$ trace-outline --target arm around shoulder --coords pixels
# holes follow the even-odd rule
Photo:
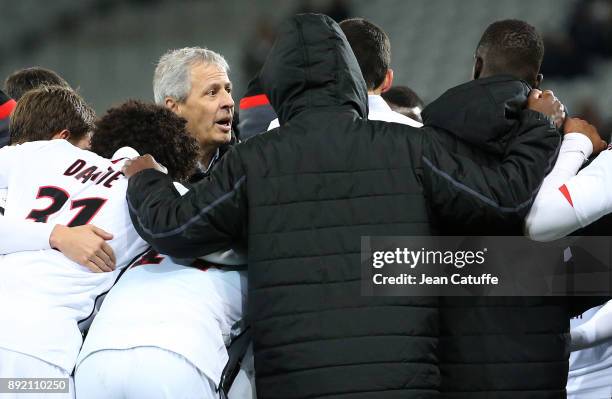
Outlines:
[[[475,233],[481,231],[490,233],[494,227],[497,233],[521,231],[523,221],[542,181],[550,169],[555,158],[560,141],[560,135],[549,118],[537,112],[526,110],[521,114],[517,132],[513,141],[509,143],[505,155],[495,164],[484,165],[469,157],[448,151],[434,135],[424,136],[423,160],[424,187],[434,214],[444,224],[443,229]]]
[[[246,172],[236,149],[231,149],[216,166],[209,177],[192,186],[187,194],[181,196],[176,190],[171,179],[167,175],[155,170],[145,170],[130,178],[127,195],[130,212],[135,228],[142,237],[161,253],[183,258],[200,256],[226,248],[245,234],[247,221]]]

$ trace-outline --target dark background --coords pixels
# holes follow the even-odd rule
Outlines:
[[[395,83],[412,87],[426,102],[433,100],[445,90],[470,78],[473,52],[480,36],[488,24],[498,19],[517,18],[531,22],[544,35],[547,53],[544,68],[544,86],[553,89],[575,115],[583,116],[599,127],[603,136],[612,130],[608,121],[612,113],[612,0],[509,0],[497,2],[482,0],[179,0],[24,0],[15,1],[0,0],[2,19],[0,26],[0,76],[2,80],[15,69],[38,65],[56,70],[92,104],[98,113],[127,98],[152,99],[152,76],[156,61],[167,49],[188,46],[204,46],[219,52],[226,57],[232,69],[230,75],[235,85],[234,98],[237,102],[244,92],[246,84],[266,55],[278,24],[286,17],[300,11],[323,11],[338,19],[353,16],[365,17],[378,24],[389,33],[392,46],[392,66],[395,72]]]

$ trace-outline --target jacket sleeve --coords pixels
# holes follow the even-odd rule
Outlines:
[[[247,213],[246,176],[237,149],[232,149],[222,158],[208,178],[193,185],[188,193],[182,197],[176,190],[170,177],[156,170],[145,170],[130,178],[127,194],[128,205],[133,223],[139,234],[157,250],[161,253],[176,257],[187,258],[202,256],[228,247],[246,236]]]
[[[463,155],[450,152],[438,139],[435,132],[427,132],[423,137],[423,186],[431,208],[433,219],[439,229],[445,233],[476,234],[521,234],[523,221],[528,212],[539,187],[554,162],[561,139],[559,134],[549,119],[540,113],[525,109],[520,116],[520,123],[515,137],[508,145],[507,151],[498,163],[485,165]]]

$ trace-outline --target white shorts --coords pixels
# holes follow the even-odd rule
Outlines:
[[[2,348],[0,348],[0,378],[68,378],[69,384],[69,393],[28,393],[16,394],[0,393],[0,399],[74,399],[74,383],[72,378],[69,373],[61,368],[29,355]]]
[[[202,373],[191,363],[182,356],[158,347],[137,347],[123,350],[104,350],[95,352],[86,357],[78,366],[75,373],[75,384],[78,398],[95,399],[121,398],[130,399],[218,399],[220,395],[216,391],[215,384]]]

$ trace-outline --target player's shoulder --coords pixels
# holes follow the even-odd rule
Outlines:
[[[593,161],[589,165],[583,169],[583,171],[590,170],[602,169],[607,172],[612,170],[612,143],[608,148],[595,157]]]
[[[81,154],[84,156],[100,157],[95,154],[77,147],[63,139],[54,139],[52,140],[45,140],[28,142],[4,148],[12,148],[14,151],[26,154],[30,154],[37,153],[46,154],[49,156],[56,156],[59,154]],[[92,155],[85,155],[90,154]]]
[[[72,165],[67,169],[75,173],[81,170],[89,170],[93,168],[104,170],[107,168],[118,169],[121,165],[120,160],[115,161],[102,157],[95,153],[75,146],[67,141],[62,139],[55,139],[46,141],[34,141],[14,146],[18,158],[29,160],[36,160],[37,163],[48,165],[52,170],[54,165],[64,166],[67,161]]]
[[[58,153],[59,152],[78,157],[79,158],[84,159],[90,162],[94,162],[98,164],[103,163],[112,163],[112,161],[97,154],[91,151],[80,148],[63,139],[56,139],[45,142],[49,144],[44,146],[38,147],[44,150],[49,150],[48,154],[53,157],[57,157]],[[37,143],[36,141],[31,143]]]
[[[54,147],[60,147],[53,141],[65,141],[63,140],[47,140],[43,141],[35,141],[3,147],[2,150],[4,152],[25,153],[26,152],[35,152],[45,148]]]
[[[0,156],[5,161],[9,159],[13,160],[13,162],[32,162],[33,159],[40,164],[48,162],[52,159],[52,154],[59,154],[64,156],[68,155],[72,147],[76,148],[66,141],[64,140],[47,140],[43,141],[35,141],[3,147],[0,150]]]
[[[76,147],[71,144],[67,141],[63,139],[54,139],[52,140],[43,140],[27,142],[21,144],[17,144],[12,147],[26,150],[25,149],[29,150],[31,149],[48,148],[46,147],[65,148]]]

